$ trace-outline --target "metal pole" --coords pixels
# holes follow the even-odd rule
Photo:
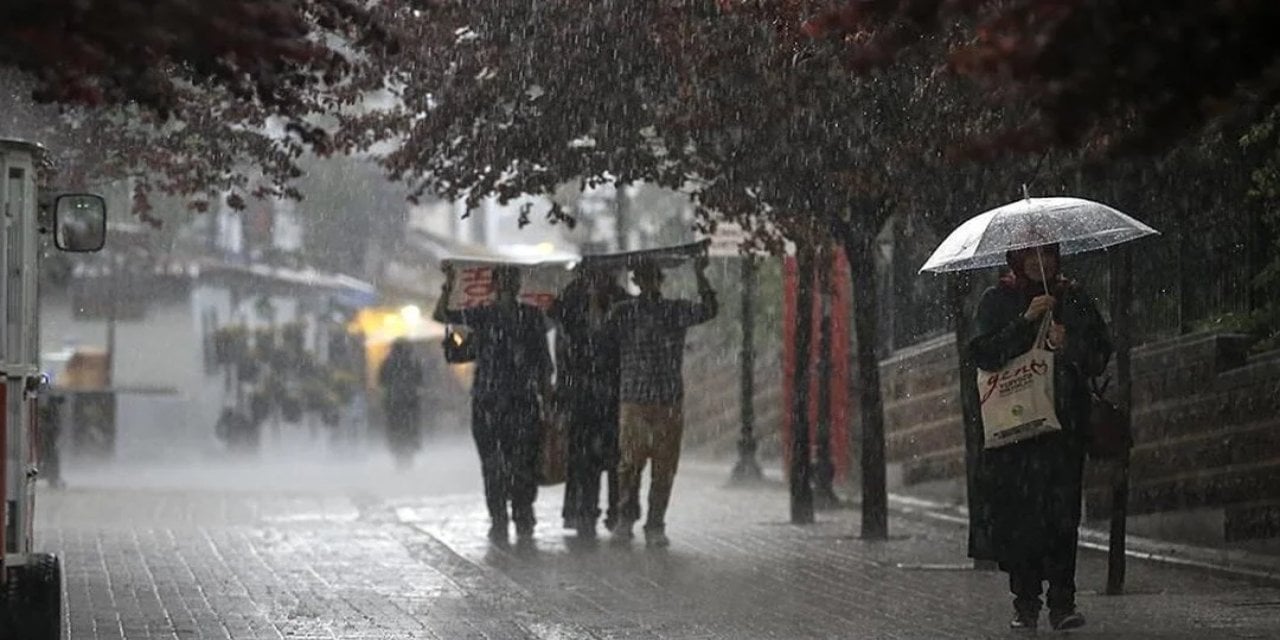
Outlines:
[[[813,255],[811,249],[801,248],[797,257],[796,318],[795,326],[793,387],[791,412],[792,416],[790,468],[791,518],[793,524],[808,524],[814,522],[814,507],[808,413],[810,352],[813,314]]]
[[[110,279],[108,313],[106,332],[106,386],[111,387],[114,383],[114,368],[116,357],[118,310],[122,261],[121,256],[113,254],[110,260],[110,270],[108,275]]]
[[[1112,263],[1113,274],[1111,297],[1113,334],[1115,338],[1118,402],[1131,429],[1132,411],[1131,328],[1130,319],[1132,299],[1132,254],[1128,247],[1117,250]],[[1112,479],[1112,500],[1106,594],[1117,595],[1123,593],[1126,569],[1126,534],[1128,503],[1130,455],[1127,449],[1117,462]]]
[[[630,200],[626,185],[615,181],[615,196],[614,201],[615,229],[619,250],[624,252],[633,250],[638,248],[633,241],[632,235],[634,226],[631,217],[632,213]]]
[[[744,483],[761,480],[762,471],[756,458],[757,442],[754,431],[755,416],[754,411],[754,335],[756,284],[756,265],[753,257],[749,255],[742,258],[741,269],[742,296],[741,301],[741,323],[742,341],[740,357],[740,397],[741,435],[738,445],[739,458],[731,474],[731,482]]]

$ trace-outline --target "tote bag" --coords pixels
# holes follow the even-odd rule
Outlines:
[[[550,411],[541,423],[538,480],[540,486],[552,486],[565,482],[567,473],[567,417],[563,411]]]
[[[1002,370],[991,372],[978,370],[978,384],[984,430],[984,447],[992,449],[1027,440],[1048,433],[1062,430],[1062,426],[1056,414],[1054,382],[1054,352],[1047,348],[1046,341],[1051,319],[1046,313],[1031,349],[1008,362]]]

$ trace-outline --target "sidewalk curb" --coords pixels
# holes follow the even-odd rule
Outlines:
[[[1223,575],[1280,585],[1280,558],[1256,553],[1235,550],[1229,551],[1201,546],[1178,543],[1131,535],[1126,537],[1126,557],[1199,570]],[[968,525],[968,508],[962,505],[951,505],[902,494],[889,493],[890,508],[897,512],[960,525]],[[1086,527],[1080,527],[1079,548],[1104,553],[1109,551],[1109,531]],[[1221,559],[1224,554],[1234,556],[1234,559]]]
[[[1226,576],[1280,585],[1280,557],[1238,550],[1225,550],[1128,535],[1126,539],[1126,556],[1135,559],[1198,570]],[[939,502],[904,494],[892,492],[888,494],[890,510],[900,515],[921,518],[958,526],[968,526],[968,510],[965,506]],[[731,461],[696,460],[682,461],[682,465],[701,475],[724,475],[723,487],[730,490],[735,489],[728,481]],[[1109,531],[1081,527],[1079,545],[1082,549],[1104,553],[1109,550]],[[786,490],[785,481],[766,471],[764,480],[750,486]],[[854,508],[860,508],[860,497],[850,497],[848,501]]]

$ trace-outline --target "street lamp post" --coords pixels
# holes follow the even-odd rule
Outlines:
[[[1116,339],[1115,350],[1119,400],[1126,420],[1132,420],[1132,336],[1131,316],[1133,279],[1132,275],[1133,263],[1131,249],[1124,247],[1114,254],[1111,265],[1113,278],[1111,295],[1112,313],[1112,329]],[[1123,595],[1126,572],[1126,551],[1130,454],[1127,448],[1115,465],[1111,482],[1112,497],[1108,553],[1108,573],[1105,593],[1109,595]]]
[[[748,255],[741,258],[741,324],[742,340],[740,358],[740,399],[741,435],[738,444],[739,457],[731,475],[731,481],[738,484],[754,482],[762,479],[762,471],[756,458],[757,442],[754,430],[754,311],[756,291],[756,267],[753,256]]]

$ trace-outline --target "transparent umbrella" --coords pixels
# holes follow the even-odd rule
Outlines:
[[[1026,198],[988,211],[968,220],[953,231],[939,246],[923,266],[921,272],[947,272],[977,269],[1003,265],[1008,251],[1059,243],[1061,254],[1066,255],[1098,250],[1160,233],[1145,224],[1109,206],[1085,199],[1069,197],[1046,197],[1042,198]]]

